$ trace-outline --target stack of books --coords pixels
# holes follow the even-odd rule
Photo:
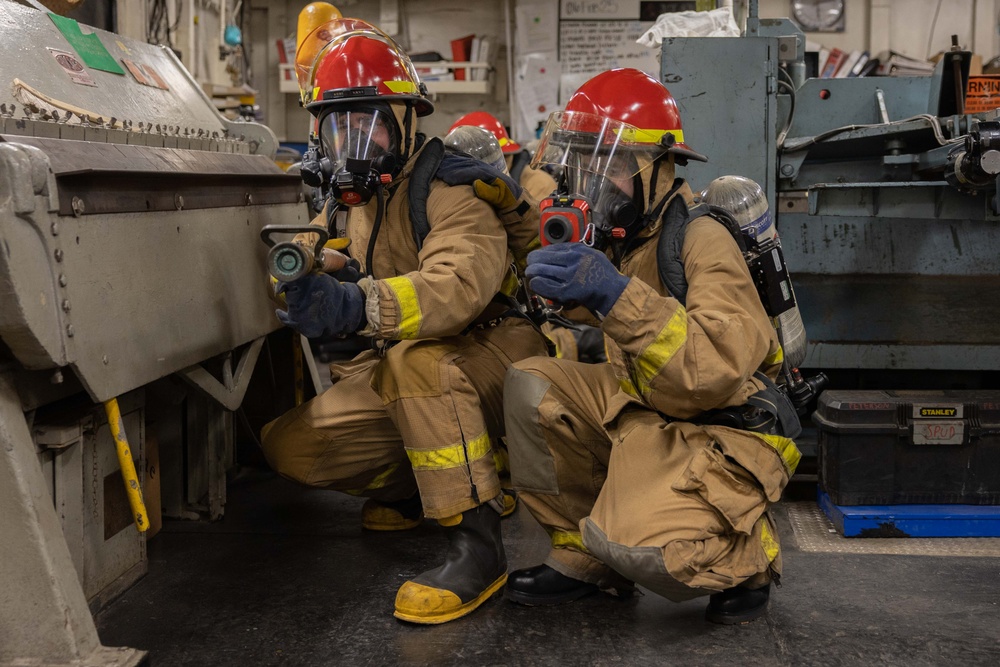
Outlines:
[[[871,58],[868,51],[855,50],[848,52],[835,47],[831,49],[823,47],[819,51],[819,64],[818,68],[819,78],[838,78],[861,77],[871,75],[879,65],[880,60]]]
[[[469,35],[451,41],[452,58],[454,62],[466,62],[489,63],[493,56],[496,39],[490,36]],[[488,75],[488,70],[481,68],[455,68],[454,73],[454,80],[485,80]]]
[[[880,75],[897,76],[928,76],[933,72],[934,64],[925,60],[918,60],[897,52],[889,50],[882,53],[879,57],[880,63],[878,72]]]

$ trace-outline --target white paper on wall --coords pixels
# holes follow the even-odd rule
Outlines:
[[[558,42],[559,27],[558,16],[558,6],[551,2],[537,2],[533,3],[520,4],[516,7],[515,16],[517,35],[517,48],[519,53],[551,52],[554,60]]]
[[[649,27],[648,23],[635,20],[605,20],[601,21],[562,21],[560,28],[560,50],[559,55],[562,77],[560,88],[560,103],[564,103],[576,88],[594,75],[613,68],[630,67],[645,71],[658,78],[659,70],[656,56],[657,50],[636,43],[637,39],[644,34]]]
[[[517,58],[517,69],[516,73],[518,110],[528,135],[533,136],[538,123],[546,120],[550,113],[558,109],[558,94],[560,83],[560,69],[559,64],[552,54],[531,53]]]

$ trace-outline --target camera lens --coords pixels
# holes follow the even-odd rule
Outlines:
[[[543,233],[546,241],[551,244],[561,243],[568,241],[571,234],[571,226],[569,220],[563,216],[554,216],[547,219],[544,226]]]

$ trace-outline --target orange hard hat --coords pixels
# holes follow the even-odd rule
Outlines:
[[[521,150],[521,146],[510,138],[503,125],[500,120],[488,113],[483,111],[475,111],[467,114],[458,119],[450,128],[449,132],[457,127],[464,126],[475,126],[486,130],[492,133],[499,143],[502,151],[505,154],[517,153]]]

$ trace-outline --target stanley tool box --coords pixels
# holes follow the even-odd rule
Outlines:
[[[819,429],[819,482],[835,505],[962,504],[980,505],[1000,504],[1000,391],[824,391],[812,419]]]

